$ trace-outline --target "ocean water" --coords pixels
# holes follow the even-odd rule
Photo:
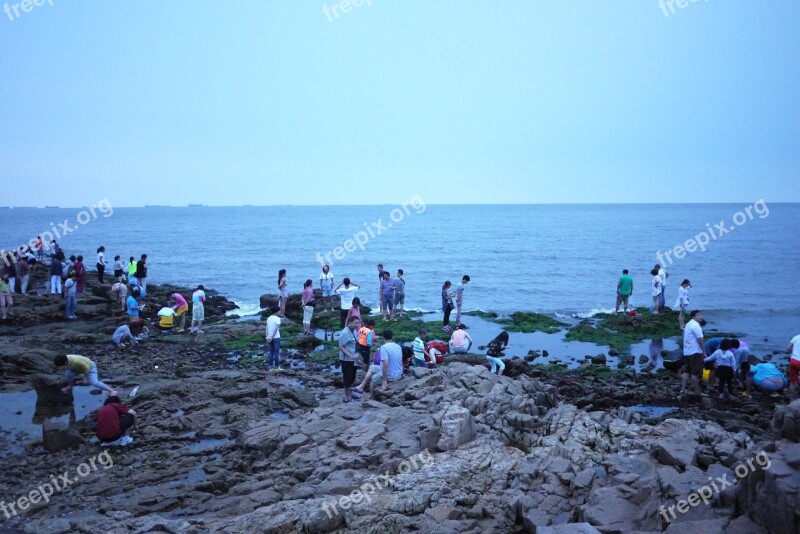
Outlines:
[[[276,292],[278,269],[287,268],[291,292],[301,292],[303,282],[310,277],[316,284],[327,253],[337,284],[345,275],[363,287],[358,294],[367,305],[376,305],[378,288],[376,263],[382,263],[393,275],[399,267],[405,270],[407,308],[440,310],[440,289],[446,279],[456,284],[464,273],[472,277],[465,293],[465,308],[509,312],[521,310],[563,315],[584,314],[613,308],[617,278],[625,267],[635,279],[634,306],[650,304],[650,270],[657,261],[658,250],[670,275],[667,290],[667,305],[673,305],[681,279],[691,279],[691,308],[703,309],[712,327],[748,332],[749,338],[772,348],[783,347],[800,329],[800,249],[800,204],[528,205],[425,205],[418,196],[418,202],[403,206],[390,205],[372,206],[183,207],[113,208],[113,199],[92,214],[79,208],[0,209],[0,242],[7,249],[67,223],[72,230],[57,241],[68,254],[84,254],[91,269],[98,245],[106,245],[108,259],[148,254],[150,281],[188,285],[203,284],[232,298],[247,312],[256,311],[260,294]],[[704,232],[709,243],[702,249],[676,259],[673,248]],[[720,225],[729,231],[718,236]]]

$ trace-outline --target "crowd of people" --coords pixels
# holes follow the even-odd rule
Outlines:
[[[374,319],[361,319],[362,305],[357,293],[362,287],[345,276],[338,285],[329,266],[324,265],[318,279],[322,309],[333,311],[334,294],[340,298],[339,364],[343,378],[344,402],[350,402],[380,386],[387,388],[415,366],[433,368],[444,361],[444,354],[467,354],[475,343],[461,320],[465,289],[471,278],[464,274],[455,288],[449,279],[444,282],[441,290],[442,330],[450,335],[449,342],[427,341],[428,332],[420,328],[415,339],[406,346],[398,344],[391,328],[381,332],[383,344],[372,354],[377,342]],[[684,279],[680,285],[675,306],[679,311],[679,325],[683,333],[683,350],[680,396],[690,391],[705,396],[700,387],[705,371],[710,391],[724,398],[734,394],[734,383],[738,378],[744,396],[750,395],[753,388],[773,392],[789,387],[794,397],[800,372],[800,335],[793,338],[786,349],[791,354],[788,380],[773,363],[757,361],[744,341],[732,338],[715,338],[704,340],[702,328],[704,321],[701,311],[692,311],[688,323],[683,322],[689,303],[690,280]],[[77,319],[77,296],[85,291],[87,271],[82,255],[68,257],[55,241],[46,244],[39,240],[34,247],[20,246],[10,260],[5,257],[0,286],[0,318],[13,313],[13,293],[28,293],[31,269],[38,264],[47,269],[49,294],[63,296],[66,319]],[[141,314],[146,305],[138,303],[147,293],[147,255],[143,253],[138,261],[132,257],[124,264],[119,255],[114,257],[111,289],[120,313],[126,313],[130,321],[115,330],[111,340],[118,346],[135,345],[148,330]],[[103,442],[121,440],[136,425],[135,412],[122,404],[116,392],[98,380],[96,363],[79,355],[60,356],[54,359],[55,365],[66,367],[67,392],[78,375],[85,375],[91,385],[107,392],[109,396],[104,411]],[[406,280],[402,268],[393,276],[378,263],[378,315],[386,321],[396,321],[404,315]],[[266,321],[266,360],[269,368],[280,370],[281,327],[289,297],[287,270],[280,269],[277,280],[278,301]],[[190,303],[178,291],[160,305],[154,325],[158,330],[183,333]],[[502,358],[509,345],[509,333],[503,331],[484,347],[490,372],[502,375],[506,368]],[[650,294],[654,315],[664,309],[668,273],[657,263],[651,271]],[[301,301],[303,312],[303,334],[313,335],[312,321],[317,302],[313,280],[304,281]],[[615,313],[628,311],[635,283],[626,268],[618,279]],[[205,291],[200,284],[191,295],[192,317],[190,333],[203,334]],[[101,245],[97,250],[96,269],[99,284],[105,283],[106,249]],[[450,326],[450,314],[456,309],[455,330]],[[358,368],[364,369],[361,382],[355,386]]]
[[[734,396],[734,382],[738,380],[742,396],[750,396],[753,389],[774,393],[780,392],[788,386],[792,398],[796,398],[796,391],[800,369],[800,336],[793,337],[785,350],[790,354],[788,379],[775,364],[768,362],[761,362],[751,353],[747,343],[739,339],[718,337],[705,340],[702,327],[705,323],[702,311],[696,310],[691,312],[689,322],[685,325],[683,337],[682,378],[680,395],[686,394],[690,385],[692,392],[697,395],[718,394],[720,399]],[[701,382],[707,377],[708,393],[701,391]]]

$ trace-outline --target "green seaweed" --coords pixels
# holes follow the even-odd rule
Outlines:
[[[494,320],[498,318],[498,314],[494,312],[490,312],[479,310],[475,310],[473,311],[469,311],[461,314],[463,315],[479,317],[488,320]]]
[[[513,332],[529,333],[538,332],[543,332],[549,334],[553,334],[558,332],[564,327],[568,325],[543,314],[528,312],[515,312],[509,318],[496,320],[495,322],[505,326],[506,330]]]
[[[570,329],[564,338],[569,341],[580,341],[609,346],[618,349],[628,349],[631,344],[648,339],[668,338],[681,334],[678,323],[678,313],[668,309],[663,310],[658,314],[652,314],[645,308],[639,308],[635,317],[625,314],[600,314],[591,319],[586,319]]]

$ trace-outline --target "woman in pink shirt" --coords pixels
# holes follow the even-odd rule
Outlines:
[[[467,354],[473,343],[472,338],[466,330],[465,324],[458,324],[456,329],[452,335],[449,344],[450,352],[453,354]]]
[[[188,304],[184,297],[179,293],[175,292],[172,296],[175,302],[173,308],[176,312],[179,319],[179,327],[177,333],[185,332],[185,326],[186,314],[188,311]]]

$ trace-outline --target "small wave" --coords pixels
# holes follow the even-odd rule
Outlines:
[[[225,314],[228,315],[236,315],[243,316],[254,315],[259,314],[261,310],[260,305],[248,302],[235,302],[239,308],[230,311]]]
[[[613,314],[615,310],[610,308],[606,309],[598,308],[589,310],[588,312],[583,312],[568,314],[561,314],[557,312],[556,315],[557,317],[564,318],[573,317],[571,318],[586,319],[591,318],[599,314]]]

